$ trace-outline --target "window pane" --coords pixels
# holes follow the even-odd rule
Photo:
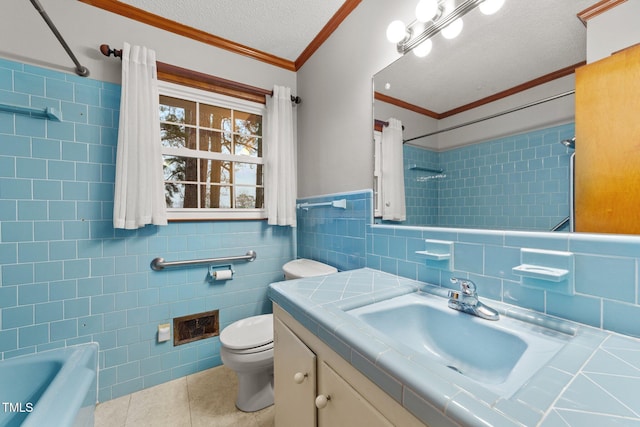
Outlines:
[[[200,162],[201,168],[201,183],[231,184],[231,166],[232,162],[215,160],[202,159]]]
[[[163,147],[179,148],[183,147],[192,149],[196,149],[196,131],[194,128],[190,128],[183,126],[162,123],[160,124],[161,130],[161,138]]]
[[[256,208],[260,208],[260,209],[264,208],[264,188],[262,187],[257,187],[256,190]]]
[[[166,182],[165,185],[165,199],[167,208],[197,208],[197,186],[194,184],[189,184]]]
[[[262,157],[262,138],[251,136],[236,135],[235,137],[234,154],[239,155],[245,155],[253,157]]]
[[[200,104],[200,118],[199,125],[202,127],[211,128],[226,131],[231,131],[231,111],[230,109],[214,106],[204,104]]]
[[[159,102],[160,121],[195,125],[196,107],[196,102],[184,100],[161,95]]]
[[[175,183],[171,182],[165,182],[165,200],[167,208],[183,208],[184,190],[184,184]]]
[[[209,185],[200,185],[202,204],[204,208],[231,208],[231,189],[229,186]]]
[[[184,158],[172,156],[163,156],[164,158],[163,166],[164,180],[167,181],[184,181],[185,175],[186,163]]]
[[[164,158],[163,165],[164,179],[174,181],[186,181],[197,182],[197,159],[193,158],[172,156],[165,155]]]
[[[257,185],[260,183],[258,177],[258,165],[254,164],[246,163],[234,162],[234,184]]]
[[[262,116],[245,112],[239,111],[234,111],[234,132],[244,135],[253,135],[262,136]]]
[[[229,133],[223,133],[216,131],[210,131],[200,130],[200,150],[219,153],[231,154],[231,147],[232,135]]]
[[[256,208],[256,187],[251,187],[235,186],[235,208]]]

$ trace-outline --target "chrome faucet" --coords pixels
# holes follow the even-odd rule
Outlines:
[[[478,300],[475,283],[468,279],[452,277],[450,280],[452,284],[460,284],[460,291],[451,290],[447,293],[449,298],[448,305],[450,308],[488,320],[498,320],[499,316],[498,312],[492,308],[488,307]]]

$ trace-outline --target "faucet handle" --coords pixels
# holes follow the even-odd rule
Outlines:
[[[476,295],[476,286],[474,282],[468,279],[461,278],[455,277],[451,277],[450,279],[451,283],[455,284],[459,284],[462,291],[465,295],[469,295],[471,296]]]

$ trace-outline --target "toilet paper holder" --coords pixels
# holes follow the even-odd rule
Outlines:
[[[227,264],[225,265],[209,265],[207,279],[210,281],[221,281],[232,280],[235,273],[233,269],[231,264]]]

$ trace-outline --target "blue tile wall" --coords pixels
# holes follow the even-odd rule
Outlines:
[[[372,202],[373,194],[371,191],[345,193],[301,199],[297,203],[321,203],[335,200],[346,199],[347,203],[346,209],[330,207],[315,207],[307,209],[297,208],[297,252],[299,257],[317,260],[333,266],[342,271],[365,267],[366,254],[365,239],[365,229],[372,216]]]
[[[439,221],[439,208],[438,195],[442,173],[412,170],[412,166],[436,170],[441,170],[440,161],[440,153],[430,150],[404,144],[403,149],[404,177],[405,187],[406,219],[405,224],[411,225],[436,226]]]
[[[624,235],[608,235],[577,233],[562,233],[416,227],[385,225],[373,225],[369,202],[362,204],[363,212],[344,212],[343,215],[353,215],[353,219],[366,222],[364,235],[350,237],[365,240],[365,266],[405,277],[450,288],[449,277],[456,276],[472,279],[477,284],[480,296],[496,300],[574,321],[640,338],[640,323],[629,320],[640,318],[639,281],[637,272],[640,265],[640,237]],[[573,252],[575,260],[575,295],[569,296],[521,286],[521,277],[513,274],[511,269],[521,263],[520,248],[529,248]],[[306,222],[299,211],[298,244],[300,255],[332,263],[329,254],[335,253],[332,245],[339,239],[329,216],[334,214],[319,210],[314,214],[315,220]],[[441,265],[430,263],[422,256],[414,253],[425,249],[425,238],[454,242],[453,271],[443,269]],[[304,200],[308,201],[340,199],[341,195],[337,194]],[[369,199],[372,193],[364,190],[360,196],[351,193],[349,197]],[[345,260],[350,254],[344,253],[339,256]],[[341,221],[349,221],[349,216],[342,216]],[[359,268],[359,264],[351,266],[342,269]],[[323,231],[326,226],[330,232]]]
[[[267,284],[283,279],[281,266],[294,257],[293,236],[290,228],[270,227],[263,221],[215,222],[178,222],[165,227],[150,226],[136,231],[114,230],[112,226],[113,193],[120,86],[0,59],[0,102],[23,106],[52,107],[62,110],[63,119],[60,123],[0,112],[0,359],[91,341],[100,343],[99,400],[103,401],[220,364],[220,346],[218,337],[174,347],[171,342],[156,343],[157,326],[178,316],[219,309],[221,328],[240,318],[272,311],[266,295]],[[244,254],[250,248],[259,255],[253,263],[235,263],[235,279],[222,283],[207,282],[207,266],[153,272],[149,266],[151,259],[161,256],[169,260],[191,259]],[[348,233],[359,233],[359,239],[364,241],[364,219],[346,222]],[[356,245],[345,237],[344,245],[349,252]],[[364,208],[353,205],[351,209],[360,213]]]
[[[574,124],[566,124],[440,152],[409,146],[404,147],[405,184],[407,215],[406,225],[432,225],[454,227],[548,231],[568,216],[569,160],[573,151],[558,143],[562,140],[573,137],[575,133]],[[443,174],[409,169],[413,166],[442,170]]]

